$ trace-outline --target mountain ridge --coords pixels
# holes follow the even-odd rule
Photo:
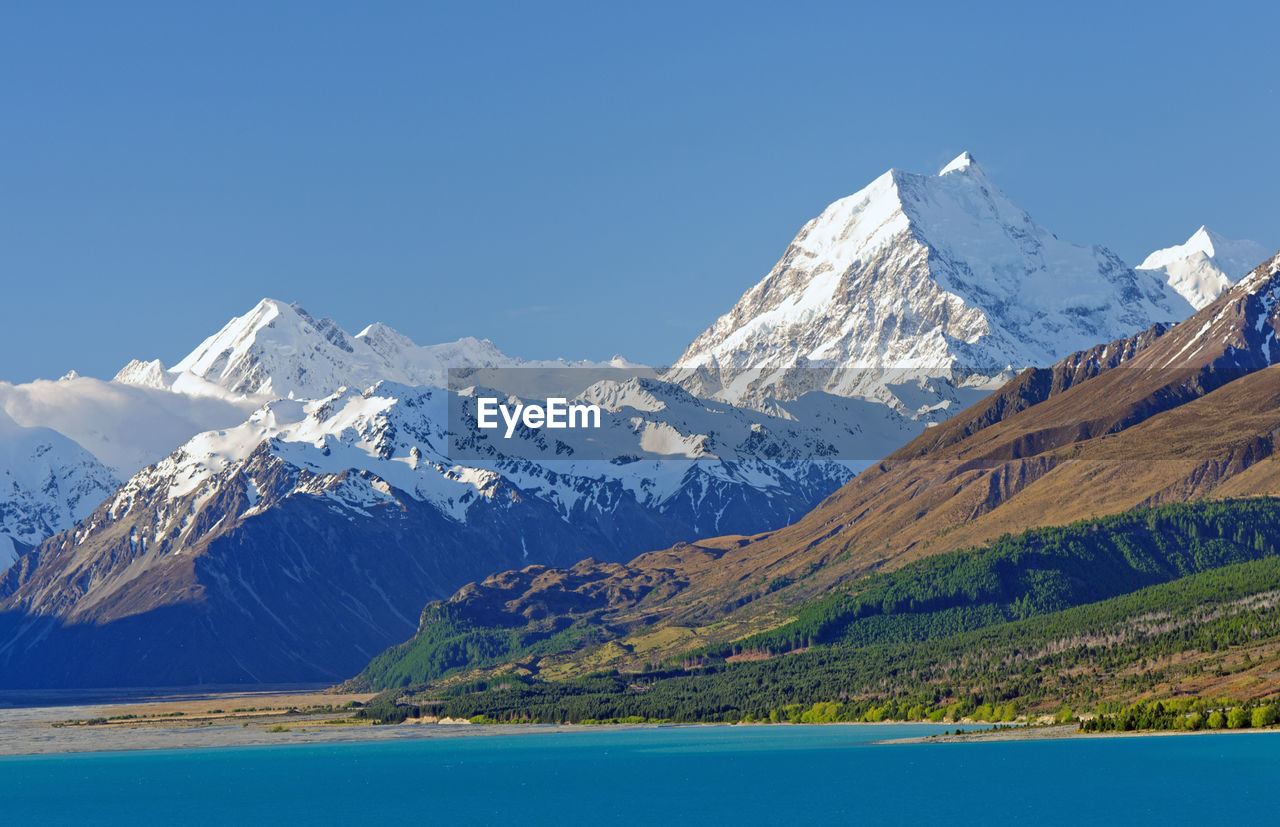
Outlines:
[[[562,606],[561,612],[530,617],[529,629],[588,623],[576,637],[519,662],[520,670],[557,677],[610,668],[639,668],[646,661],[768,628],[787,618],[787,608],[872,572],[894,570],[923,557],[982,545],[1006,534],[1165,503],[1280,493],[1280,369],[1272,366],[1279,356],[1280,256],[1274,256],[1189,320],[1075,354],[1047,370],[1029,369],[986,400],[927,432],[853,479],[794,525],[756,536],[712,538],[642,555],[618,567],[585,562],[566,570],[531,569],[491,577],[457,592],[450,601],[473,604],[472,612],[517,612],[520,605]]]
[[[758,404],[770,396],[783,400],[808,390],[868,396],[903,407],[884,386],[884,371],[905,371],[916,380],[937,378],[961,385],[1030,366],[1050,364],[1068,353],[1137,332],[1157,322],[1176,322],[1190,313],[1191,307],[1158,276],[1130,269],[1108,249],[1067,244],[1037,224],[994,185],[967,151],[933,177],[891,169],[855,194],[835,201],[802,228],[771,272],[688,346],[673,368],[672,378],[700,395]]]
[[[1174,311],[1177,297],[1159,276],[1130,270],[1109,251],[1062,243],[998,191],[967,152],[934,177],[891,171],[807,224],[776,269],[740,301],[787,310],[776,318],[724,316],[728,349],[796,322],[816,338],[746,351],[754,366],[737,370],[711,353],[690,372],[594,381],[571,392],[605,409],[600,433],[556,438],[522,427],[510,443],[473,438],[464,457],[455,451],[480,391],[515,400],[525,391],[503,386],[502,372],[522,367],[539,382],[563,368],[634,369],[620,356],[607,363],[519,360],[478,338],[424,347],[379,322],[352,336],[331,320],[269,298],[226,324],[170,369],[158,361],[129,363],[110,384],[117,391],[221,405],[239,418],[196,433],[128,478],[93,514],[22,555],[0,581],[0,659],[12,680],[75,681],[74,650],[95,645],[122,662],[161,658],[173,647],[217,652],[202,663],[192,654],[124,676],[110,658],[95,660],[92,680],[193,681],[327,679],[413,629],[424,598],[445,598],[470,577],[592,558],[602,562],[572,567],[588,605],[634,622],[702,623],[728,617],[724,630],[749,627],[790,600],[873,568],[899,565],[930,548],[985,536],[1011,512],[1034,522],[1017,498],[1046,480],[1071,479],[1072,462],[1114,435],[1111,450],[1141,451],[1131,438],[1149,419],[1167,418],[1280,356],[1272,316],[1277,294],[1255,278],[1222,295],[1213,313],[1170,328],[1154,317]],[[1206,435],[1214,455],[1147,497],[1188,497],[1251,472],[1274,448],[1260,430],[1239,446]],[[1077,339],[1091,344],[1046,369],[1030,368],[955,419],[925,430],[1025,361],[1044,358]],[[1169,375],[1163,386],[1115,380],[1114,369],[1130,364]],[[862,374],[854,350],[864,309],[875,324]],[[1097,387],[1110,389],[1088,418],[1070,412]],[[527,588],[563,575],[538,571],[527,578],[494,575]],[[1263,420],[1268,413],[1226,393],[1240,416]],[[844,489],[823,498],[876,456],[888,456]],[[305,641],[291,617],[329,626]],[[919,523],[927,512],[955,536],[946,540]],[[1092,345],[1095,331],[1123,331],[1110,345]],[[857,300],[824,305],[827,290]],[[89,380],[69,376],[65,388],[91,388]],[[555,613],[535,599],[530,611]]]

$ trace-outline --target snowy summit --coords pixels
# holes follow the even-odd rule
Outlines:
[[[1164,275],[1172,287],[1197,309],[1203,308],[1234,283],[1270,256],[1270,252],[1260,244],[1247,240],[1231,241],[1202,225],[1185,243],[1152,252],[1139,266],[1140,270],[1155,271]]]
[[[932,176],[889,170],[857,193],[834,202],[801,229],[770,273],[742,296],[738,304],[692,342],[676,364],[687,387],[731,401],[760,404],[769,397],[788,399],[815,389],[843,395],[872,395],[889,370],[960,379],[995,375],[1005,369],[1050,364],[1067,353],[1135,333],[1157,322],[1177,322],[1191,313],[1193,308],[1157,274],[1133,270],[1103,246],[1084,247],[1065,242],[1038,224],[995,186],[970,153],[964,152]]]

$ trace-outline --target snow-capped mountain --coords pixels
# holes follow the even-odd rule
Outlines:
[[[935,177],[891,171],[807,224],[770,275],[694,343],[663,379],[618,357],[606,363],[519,360],[476,338],[426,348],[380,323],[354,335],[293,305],[269,299],[230,322],[170,369],[158,361],[129,363],[110,384],[75,378],[46,387],[0,386],[8,412],[27,402],[55,428],[104,458],[128,480],[88,516],[24,554],[0,578],[0,683],[14,687],[327,680],[351,674],[376,652],[410,634],[421,605],[491,572],[535,563],[558,565],[590,557],[614,561],[704,536],[769,532],[799,518],[862,467],[979,397],[997,375],[1190,314],[1190,306],[1158,274],[1131,270],[1106,250],[1060,242],[1010,202],[965,153]],[[482,438],[473,425],[479,392],[512,399],[556,393],[602,406],[604,422],[589,434],[520,429],[511,441]],[[154,403],[164,417],[143,410],[130,430],[127,415],[65,414],[58,401],[84,398],[111,413]]]
[[[163,457],[197,433],[240,423],[261,403],[250,399],[235,399],[213,385],[200,394],[99,380],[70,373],[57,381],[39,380],[17,385],[0,382],[0,439],[0,447],[1,527],[23,526],[12,538],[23,548],[32,546],[83,518],[123,480]],[[9,564],[14,543],[0,539],[0,571]]]
[[[323,398],[341,386],[363,388],[391,377],[408,383],[443,383],[449,367],[560,367],[591,364],[559,361],[529,362],[504,356],[490,341],[471,339],[422,348],[392,328],[376,323],[352,337],[328,319],[315,319],[298,307],[266,298],[247,314],[237,317],[170,370],[158,360],[130,362],[109,382],[70,373],[58,381],[40,380],[18,385],[0,382],[0,416],[11,420],[8,432],[25,434],[20,449],[6,452],[0,470],[6,477],[3,526],[25,526],[14,538],[19,545],[1,540],[0,565],[7,566],[18,548],[34,545],[83,517],[121,481],[165,457],[199,432],[236,426],[266,401],[280,397]],[[71,458],[51,466],[34,450],[36,434]],[[81,469],[85,455],[94,469],[89,478],[114,481],[110,486],[85,488]],[[607,365],[633,366],[617,357]],[[30,493],[38,480],[40,494]]]
[[[75,442],[50,429],[22,427],[0,409],[0,573],[12,565],[19,553],[59,531],[68,529],[89,513],[118,487],[119,482],[105,466]]]
[[[525,429],[499,450],[472,451],[463,464],[503,476],[530,492],[544,492],[566,519],[576,519],[574,508],[585,496],[545,481],[590,480],[601,489],[588,496],[608,500],[623,492],[660,514],[692,489],[722,488],[721,497],[753,500],[753,508],[690,509],[671,541],[726,531],[748,532],[772,528],[816,502],[860,466],[912,435],[912,424],[856,401],[816,395],[764,414],[697,399],[676,386],[643,377],[653,372],[617,356],[608,362],[530,361],[506,356],[492,342],[470,338],[425,348],[380,322],[351,337],[330,319],[316,319],[298,306],[266,298],[244,316],[237,317],[170,370],[157,361],[126,365],[114,382],[204,398],[220,394],[242,405],[251,400],[274,400],[242,425],[193,440],[238,441],[234,461],[243,459],[266,438],[281,446],[295,433],[315,434],[315,429],[294,427],[302,409],[284,403],[311,399],[332,407],[335,394],[398,386],[385,414],[393,424],[406,404],[418,419],[398,425],[403,433],[437,433],[420,451],[436,453],[430,479],[459,460],[450,457],[444,429],[474,432],[474,419],[449,423],[448,372],[474,380],[461,394],[474,394],[475,383],[497,381],[500,396],[559,392],[603,405],[608,412],[601,431],[560,433],[549,451],[544,437]],[[758,460],[799,463],[819,458],[844,462],[813,468],[744,472],[744,464]],[[616,539],[622,549],[640,549],[668,538],[642,534]],[[399,478],[385,469],[376,472],[411,492],[423,482]],[[372,470],[367,458],[343,454],[345,467]],[[672,460],[709,460],[686,467]],[[189,455],[201,451],[190,444],[181,449]],[[335,431],[320,442],[345,438]],[[336,474],[333,459],[320,464]],[[437,389],[423,395],[407,388]]]
[[[297,305],[265,298],[245,315],[234,318],[169,370],[159,360],[130,362],[113,379],[119,383],[172,390],[193,395],[217,394],[256,399],[319,399],[342,387],[365,389],[382,380],[415,385],[445,385],[448,369],[591,366],[591,362],[527,361],[506,356],[491,341],[469,338],[433,346],[418,346],[410,338],[381,323],[371,324],[358,334],[350,335],[329,318],[315,318]],[[611,364],[624,367],[631,364],[618,356]]]
[[[814,394],[768,413],[700,399],[619,358],[607,363],[528,362],[510,358],[478,339],[424,349],[381,324],[354,336],[293,306],[267,300],[216,335],[171,370],[158,363],[133,363],[108,387],[115,392],[255,409],[234,423],[197,434],[133,475],[91,514],[22,556],[0,580],[0,620],[18,624],[0,631],[1,682],[11,686],[331,680],[358,670],[372,653],[412,633],[421,604],[493,571],[531,563],[566,564],[587,557],[617,560],[705,535],[767,531],[793,521],[845,481],[886,445],[909,439],[913,423],[878,412],[874,428],[857,422],[859,401]],[[475,395],[488,380],[524,387],[521,394],[577,386],[574,397],[603,407],[602,428],[543,435],[522,427],[510,441],[457,439],[473,423]],[[474,379],[466,388],[442,388],[452,367],[454,379]],[[515,401],[507,386],[491,393]]]
[[[1038,225],[995,186],[969,153],[963,153],[934,176],[890,170],[857,193],[833,203],[800,230],[772,271],[688,347],[668,376],[699,394],[761,406],[771,397],[785,400],[813,390],[879,399],[909,414],[919,414],[885,385],[894,383],[924,390],[931,399],[946,395],[945,384],[963,384],[1027,366],[1050,364],[1067,353],[1137,332],[1156,322],[1176,322],[1193,312],[1189,303],[1154,273],[1133,270],[1105,247],[1081,247],[1064,241]],[[924,414],[930,418],[955,406],[933,407]]]
[[[810,458],[853,448],[834,444],[824,430],[719,403],[704,404],[677,387],[649,380],[597,383],[582,395],[608,407],[591,456],[617,451],[614,461],[572,457],[588,444],[547,447],[557,459],[488,452],[486,459],[460,465],[447,454],[451,438],[442,415],[450,390],[383,382],[366,391],[342,390],[318,401],[278,400],[265,404],[238,427],[199,434],[168,457],[133,476],[87,518],[26,554],[0,581],[0,617],[38,619],[0,629],[0,684],[33,686],[332,680],[355,672],[374,652],[412,633],[420,606],[490,572],[535,563],[568,564],[584,558],[619,560],[705,534],[764,531],[793,521],[852,475],[847,464]],[[541,451],[539,434],[525,430],[518,439],[525,450]],[[845,430],[843,440],[863,438],[857,430]]]
[[[1142,271],[1156,271],[1197,310],[1209,304],[1234,283],[1271,255],[1270,251],[1258,243],[1247,240],[1228,240],[1202,225],[1185,243],[1152,252],[1137,268]]]
[[[543,432],[521,427],[508,447],[486,440],[472,461],[457,460],[458,441],[445,412],[448,390],[383,382],[366,391],[343,390],[316,401],[279,400],[266,404],[238,427],[199,434],[168,457],[134,476],[119,489],[108,512],[113,520],[125,517],[142,502],[149,507],[158,492],[170,503],[194,494],[199,500],[217,499],[221,488],[261,451],[312,477],[334,477],[353,470],[366,475],[343,490],[360,494],[347,507],[386,500],[388,486],[433,507],[452,522],[467,523],[470,509],[496,485],[515,486],[526,500],[544,500],[562,519],[578,527],[611,521],[619,509],[642,509],[662,518],[680,508],[679,499],[690,497],[693,479],[699,501],[722,489],[686,519],[670,523],[671,536],[610,535],[607,556],[626,556],[685,536],[763,530],[799,513],[852,475],[847,464],[834,460],[860,451],[865,434],[855,429],[807,425],[724,404],[697,400],[678,387],[651,380],[634,379],[624,383],[599,381],[578,398],[601,401],[605,411],[601,429],[566,431],[549,441]],[[137,535],[140,543],[156,545],[179,536],[163,519]],[[470,397],[461,402],[458,416],[475,421]],[[539,552],[540,540],[530,537],[525,552]],[[802,477],[791,466],[809,466]],[[832,420],[846,412],[843,407],[832,411]],[[730,506],[743,513],[727,518]],[[889,435],[870,435],[878,444]],[[783,508],[788,514],[765,516]],[[312,493],[310,488],[284,493]]]

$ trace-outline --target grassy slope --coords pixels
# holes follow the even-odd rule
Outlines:
[[[548,682],[509,676],[443,691],[419,690],[401,695],[399,701],[423,705],[425,711],[458,717],[484,716],[501,720],[579,721],[633,718],[687,721],[726,721],[795,718],[797,711],[818,704],[832,704],[831,719],[904,718],[944,709],[954,719],[987,705],[1025,712],[1052,712],[1065,704],[1078,710],[1145,697],[1224,696],[1245,700],[1276,695],[1280,653],[1280,558],[1270,557],[1205,572],[1104,601],[921,642],[819,647],[762,661],[711,664],[691,671],[673,669],[636,674],[601,674],[568,681]],[[372,709],[387,709],[399,693],[387,693]]]
[[[998,669],[984,671],[965,652],[1002,652],[1013,661],[1062,641],[1123,634],[1143,640],[1136,648],[1119,647],[1087,668],[1105,667],[1113,677],[1134,666],[1136,675],[1149,673],[1145,659],[1158,652],[1195,661],[1170,641],[1154,641],[1139,615],[1180,619],[1242,596],[1279,587],[1280,500],[1260,499],[1158,507],[1000,539],[984,549],[931,557],[806,604],[792,622],[767,633],[747,636],[728,646],[704,647],[698,661],[709,668],[696,676],[667,663],[667,671],[600,679],[607,688],[587,692],[592,701],[574,701],[577,717],[624,717],[620,715],[584,715],[588,706],[683,720],[767,714],[781,704],[883,694],[934,703],[974,692],[973,686],[1006,686],[1014,675]],[[367,674],[383,688],[410,685],[441,676],[465,664],[490,663],[506,683],[529,673],[503,665],[565,646],[569,636],[592,634],[596,626],[588,620],[553,635],[530,635],[527,628],[486,627],[442,615],[425,633],[373,665]],[[539,682],[506,697],[514,706],[454,698],[447,703],[452,711],[510,715],[521,709],[552,720],[572,714],[559,704],[578,693],[573,681]],[[1037,679],[1035,692],[1024,686],[1011,692],[1022,704],[1060,702],[1098,680],[1093,673],[1082,684]],[[660,674],[662,691],[629,701],[607,682],[650,681]],[[751,663],[724,663],[725,659],[760,658],[807,646],[809,651]],[[425,692],[445,696],[454,691],[446,679]],[[711,706],[686,703],[693,696],[718,699]],[[917,678],[897,683],[904,669]],[[1267,565],[1248,569],[1250,560],[1263,560]],[[1079,657],[1067,669],[1085,669]]]

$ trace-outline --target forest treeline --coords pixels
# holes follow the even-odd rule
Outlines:
[[[778,628],[735,641],[690,652],[665,664],[669,667],[722,659],[741,653],[779,654],[817,645],[850,646],[929,640],[1085,604],[1222,566],[1275,555],[1280,534],[1280,501],[1268,498],[1168,505],[1002,537],[985,547],[924,558],[895,571],[868,577],[800,607],[792,621]],[[456,607],[444,602],[428,605],[419,633],[413,639],[378,655],[348,687],[379,690],[429,683],[454,672],[497,665],[532,656],[583,649],[606,640],[593,617],[579,618],[561,630],[534,626],[485,626],[466,619]]]
[[[1280,561],[1273,538],[1280,537],[1280,504],[1270,498],[1164,506],[1001,538],[981,549],[927,558],[891,573],[876,576],[802,607],[790,624],[672,663],[656,664],[639,673],[603,673],[558,682],[510,673],[441,690],[429,686],[384,692],[364,714],[387,722],[418,713],[499,721],[575,722],[644,720],[689,721],[1009,720],[1030,714],[1099,711],[1090,727],[1123,729],[1128,721],[1160,718],[1103,707],[1117,697],[1132,699],[1203,676],[1250,668],[1235,652],[1280,642]],[[1257,707],[1217,700],[1218,708],[1161,712],[1167,720],[1189,721],[1202,711],[1206,728],[1214,712],[1253,716]],[[437,642],[457,643],[459,629],[443,626]],[[755,652],[760,660],[728,663],[728,655]]]

